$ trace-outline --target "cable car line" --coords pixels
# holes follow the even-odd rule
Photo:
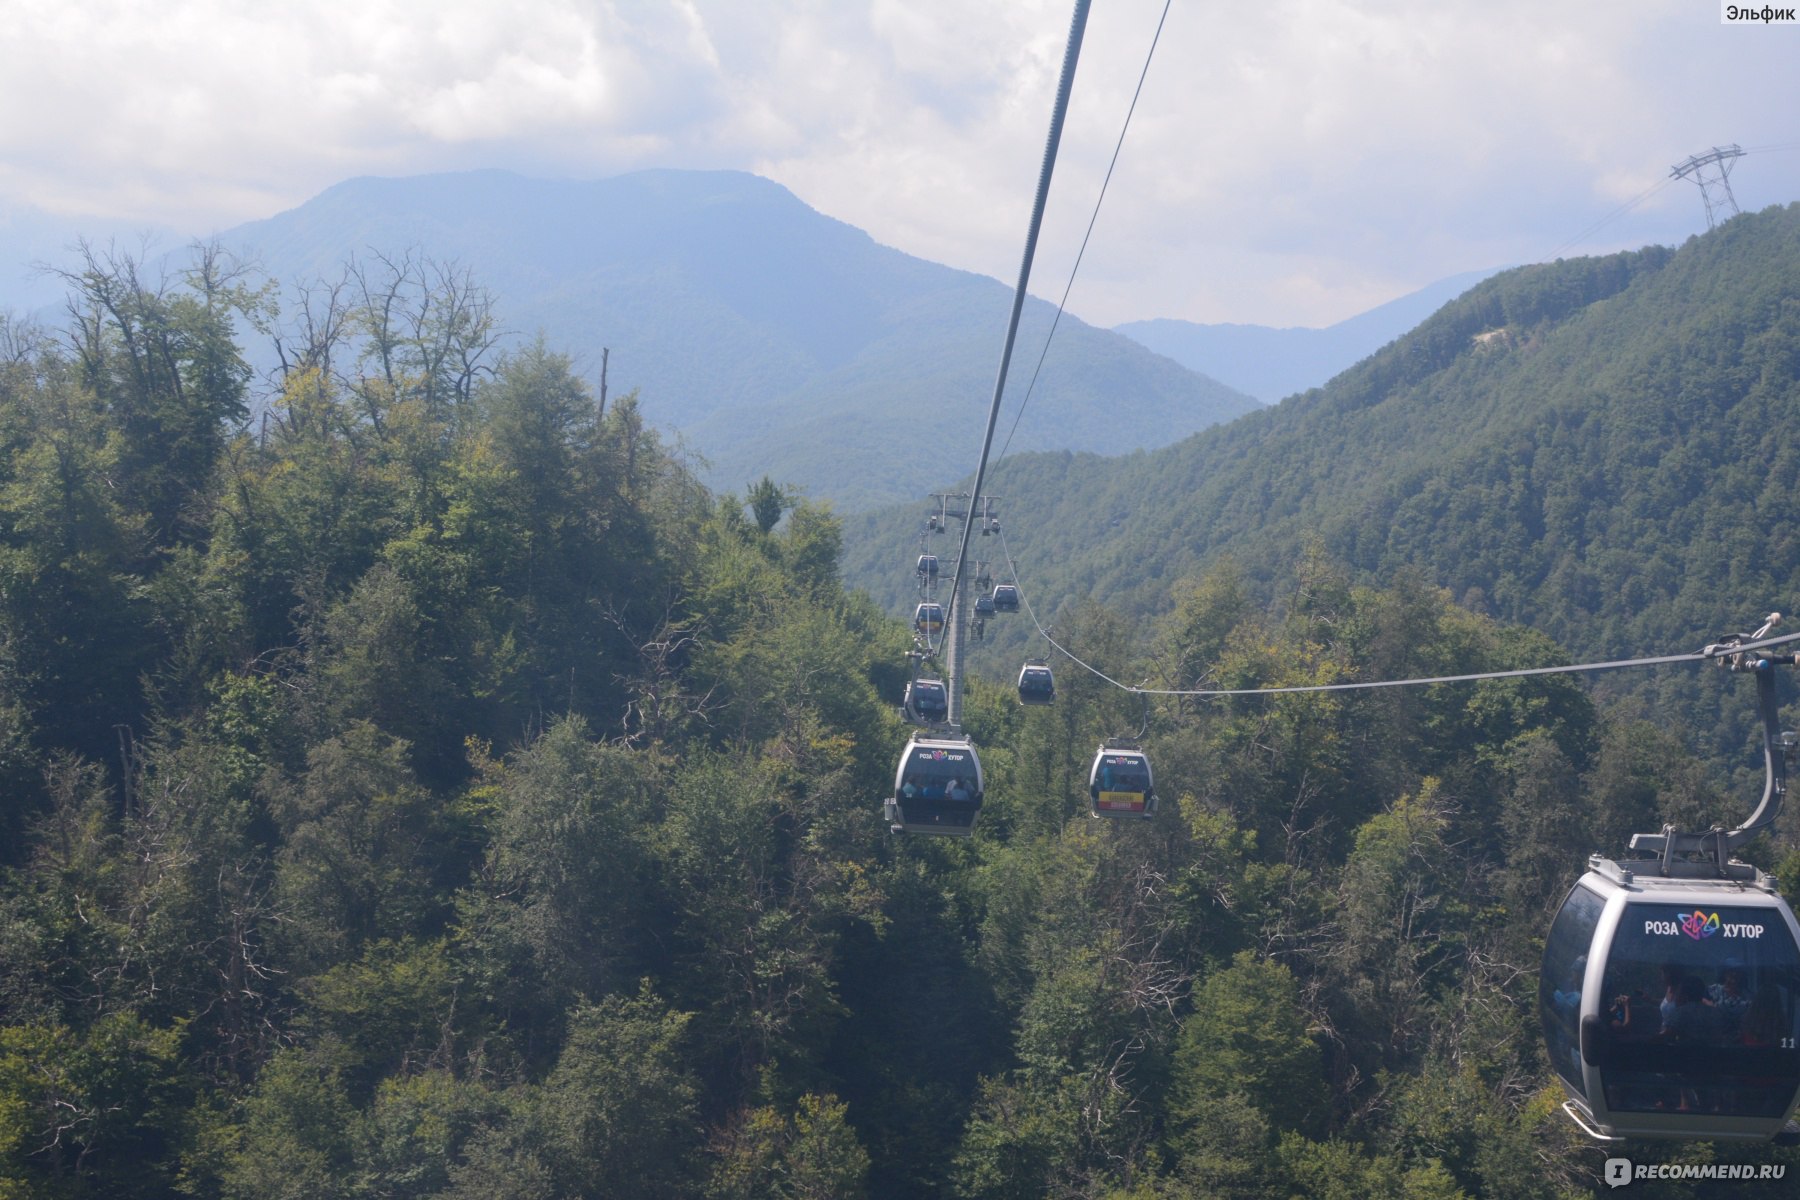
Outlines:
[[[1039,635],[1072,662],[1120,690],[1147,695],[1179,697],[1220,697],[1330,692],[1468,682],[1506,678],[1589,672],[1645,666],[1704,662],[1724,656],[1800,641],[1800,633],[1786,634],[1735,645],[1723,643],[1686,653],[1566,665],[1431,677],[1242,689],[1155,689],[1123,684],[1080,658],[1054,638],[1038,620],[1019,577],[1003,531],[1000,536],[1002,550],[1023,605]]]
[[[1119,135],[1067,282],[1032,375],[996,462],[1003,460],[1031,396],[1058,327],[1095,225],[1158,44],[1172,0],[1166,0]]]
[[[1090,0],[1076,0],[1019,273],[962,534],[943,610],[947,699],[945,727],[923,736],[916,730],[901,755],[895,773],[892,796],[883,804],[892,831],[969,837],[982,804],[985,783],[975,743],[961,731],[962,637],[964,622],[958,598],[963,590],[969,538],[975,523],[1010,364],[1090,6]],[[995,531],[986,510],[982,510],[983,533]]]
[[[1547,667],[1518,669],[1449,676],[1251,689],[1178,690],[1174,689],[1140,689],[1151,695],[1194,697],[1208,697],[1341,691],[1454,683],[1506,678],[1587,672],[1645,666],[1702,662],[1721,656],[1710,648],[1688,653]],[[1800,640],[1800,634],[1785,635],[1780,641]],[[1772,639],[1764,645],[1780,644]]]
[[[1042,221],[1091,0],[1076,0],[1022,259],[975,476],[971,490],[970,511],[972,517],[987,470],[991,448]],[[948,610],[951,725],[960,721],[961,697],[960,611],[957,606],[973,520],[965,521],[950,587]]]
[[[1800,750],[1800,735],[1780,730],[1774,667],[1799,661],[1800,654],[1763,652],[1800,641],[1800,634],[1767,636],[1781,617],[1773,613],[1754,634],[1731,635],[1691,653],[1433,677],[1240,689],[1155,689],[1127,686],[1079,658],[1044,629],[1019,583],[1015,559],[989,507],[978,507],[1090,0],[1077,0],[1021,268],[972,490],[969,494],[947,605],[939,608],[924,570],[915,626],[930,649],[930,611],[947,643],[945,718],[911,734],[883,809],[894,832],[970,836],[982,805],[985,779],[976,746],[960,726],[962,617],[958,603],[973,524],[997,534],[1014,582],[1006,586],[1011,612],[1022,602],[1038,634],[1068,659],[1143,703],[1144,725],[1136,738],[1108,738],[1097,751],[1088,776],[1091,817],[1150,819],[1157,805],[1150,759],[1139,744],[1148,728],[1151,696],[1222,697],[1344,691],[1468,682],[1709,661],[1755,674],[1767,774],[1762,800],[1735,828],[1633,834],[1617,861],[1594,853],[1550,925],[1539,975],[1539,1008],[1548,1058],[1570,1096],[1561,1108],[1584,1133],[1605,1143],[1648,1137],[1800,1143],[1800,1128],[1789,1122],[1800,1097],[1800,925],[1768,873],[1728,855],[1775,823],[1785,797],[1787,764]],[[1028,682],[1048,704],[1055,694],[1047,662],[1030,660],[1020,674],[1021,702],[1028,702]],[[922,681],[914,667],[903,710],[920,718]],[[943,531],[950,513],[944,496],[928,530]],[[1064,308],[1060,304],[1038,363],[1040,370]],[[1665,987],[1661,1006],[1649,999],[1658,971]],[[1039,376],[1034,370],[1019,415]],[[1655,188],[1617,210],[1629,211]]]

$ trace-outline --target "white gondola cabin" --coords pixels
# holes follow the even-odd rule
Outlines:
[[[892,797],[885,804],[892,831],[942,836],[970,836],[982,803],[984,783],[979,757],[972,742],[962,737],[940,737],[918,732],[911,738],[897,766]]]
[[[1017,585],[1007,584],[1000,584],[995,587],[993,593],[993,600],[995,611],[1003,613],[1014,613],[1019,611],[1020,605],[1020,598]]]
[[[1589,1136],[1608,1143],[1634,1137],[1733,1141],[1794,1140],[1789,1122],[1800,1094],[1800,926],[1769,875],[1730,854],[1774,825],[1784,798],[1787,756],[1800,739],[1781,732],[1773,667],[1796,656],[1769,654],[1759,641],[1780,617],[1774,614],[1757,634],[1730,637],[1702,652],[1756,677],[1766,771],[1762,802],[1737,828],[1633,835],[1630,857],[1614,861],[1594,854],[1557,914],[1547,937],[1540,975],[1539,1005],[1548,1059],[1570,1094],[1562,1109]]]
[[[1048,705],[1054,702],[1055,692],[1053,673],[1049,666],[1041,662],[1028,662],[1022,667],[1017,683],[1019,702],[1026,705]]]
[[[906,688],[903,708],[908,719],[918,724],[940,724],[948,719],[948,697],[945,685],[941,680],[920,678],[909,681]]]
[[[1156,804],[1152,772],[1148,756],[1136,747],[1103,744],[1098,750],[1091,766],[1089,785],[1090,813],[1093,817],[1146,819],[1154,815]]]
[[[1571,1094],[1564,1111],[1594,1138],[1610,1141],[1628,1137],[1766,1141],[1783,1130],[1800,1092],[1800,926],[1765,874],[1747,880],[1687,879],[1635,875],[1631,864],[1596,858],[1565,901],[1547,937],[1540,982],[1540,1011],[1551,1064]]]

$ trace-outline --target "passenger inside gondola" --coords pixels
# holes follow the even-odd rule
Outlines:
[[[1800,1076],[1800,1061],[1793,1048],[1797,1031],[1793,997],[1800,992],[1800,966],[1793,944],[1763,911],[1723,908],[1707,911],[1639,903],[1620,924],[1608,954],[1602,1024],[1594,1050],[1594,1065],[1601,1069],[1607,1108],[1615,1112],[1677,1112],[1746,1117],[1779,1115]],[[1559,1025],[1563,1008],[1554,993],[1546,997]]]
[[[1717,1016],[1722,1031],[1727,1037],[1736,1033],[1751,1001],[1745,991],[1745,978],[1743,966],[1735,960],[1728,960],[1720,972],[1720,980],[1709,989],[1709,1000]]]

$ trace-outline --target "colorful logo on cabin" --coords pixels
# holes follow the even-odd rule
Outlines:
[[[1681,917],[1680,923],[1682,931],[1688,936],[1696,940],[1704,939],[1720,932],[1721,926],[1720,919],[1717,913],[1709,914],[1697,910],[1690,915]]]

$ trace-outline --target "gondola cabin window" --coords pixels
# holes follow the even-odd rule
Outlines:
[[[1598,1057],[1605,1076],[1606,1106],[1614,1112],[1704,1112],[1730,1116],[1777,1117],[1787,1110],[1800,1076],[1800,956],[1786,925],[1772,909],[1724,906],[1632,904],[1624,909],[1602,977],[1603,1041]]]
[[[1147,796],[1151,790],[1151,782],[1142,757],[1135,755],[1103,754],[1097,769],[1094,793],[1094,804],[1101,811],[1139,813],[1144,811]]]
[[[1585,1096],[1579,1036],[1582,992],[1584,988],[1589,949],[1606,900],[1587,888],[1577,885],[1568,897],[1547,938],[1540,980],[1540,1008],[1551,1065],[1575,1095]]]

